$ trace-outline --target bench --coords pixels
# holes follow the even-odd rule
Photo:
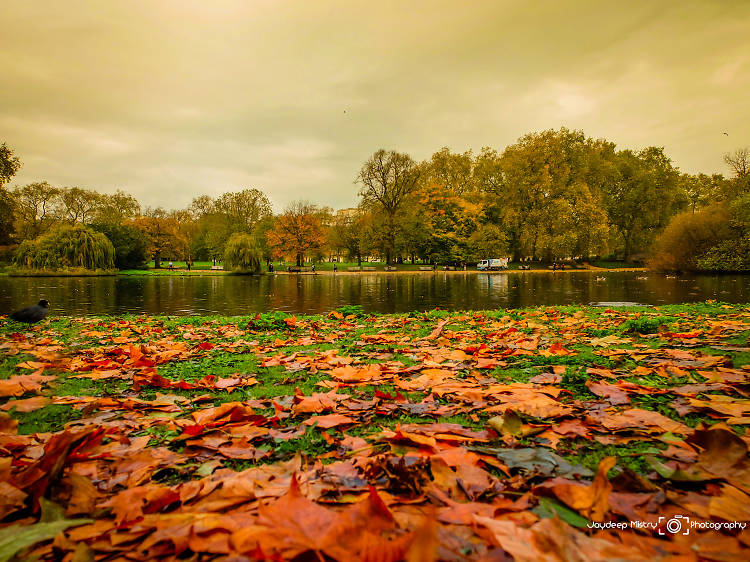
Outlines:
[[[211,270],[222,270],[224,269],[223,266],[219,265],[213,265],[215,266],[211,266]]]
[[[310,272],[312,268],[308,267],[303,267],[291,266],[289,267],[288,268],[288,272],[293,273],[297,273]]]
[[[376,271],[376,269],[375,267],[371,267],[367,266],[369,267],[361,267],[362,271]]]
[[[361,268],[359,267],[348,267],[347,270],[352,272],[361,271]]]
[[[456,269],[456,267],[454,266],[443,266],[442,270],[443,269],[445,271],[455,271]]]
[[[385,266],[384,269],[386,271],[396,271],[396,268],[392,266]]]
[[[433,269],[433,267],[431,266],[420,266],[419,269],[421,271],[432,271]]]

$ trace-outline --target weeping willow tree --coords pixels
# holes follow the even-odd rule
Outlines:
[[[236,273],[249,274],[257,274],[261,272],[261,252],[254,240],[250,235],[246,234],[236,233],[228,241],[225,248],[224,262],[225,268],[230,269]]]
[[[16,252],[14,260],[18,267],[33,270],[45,270],[52,271],[78,269],[93,270],[114,270],[115,248],[106,236],[79,225],[71,226],[65,225],[54,229],[32,241],[26,241],[21,244]]]

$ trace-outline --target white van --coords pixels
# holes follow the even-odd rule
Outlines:
[[[496,270],[507,269],[508,267],[509,258],[501,258],[497,259],[481,260],[477,265],[477,269],[481,271],[486,270]]]

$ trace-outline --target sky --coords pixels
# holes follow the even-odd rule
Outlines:
[[[683,172],[728,173],[722,155],[750,144],[750,0],[631,0],[627,2],[519,0],[466,1],[252,0],[89,0],[0,0],[0,137],[24,162],[11,186],[46,180],[56,186],[78,186],[109,193],[119,188],[136,196],[145,205],[179,209],[201,194],[212,196],[253,186],[267,193],[277,212],[299,198],[338,208],[353,206],[358,198],[354,179],[365,160],[380,148],[404,151],[420,162],[445,146],[458,153],[490,146],[500,151],[526,133],[564,126],[615,142],[620,149],[661,146]]]

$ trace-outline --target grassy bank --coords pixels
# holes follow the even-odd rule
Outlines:
[[[15,266],[10,266],[5,269],[5,273],[12,277],[85,277],[108,276],[113,276],[118,274],[118,270],[114,269],[99,269],[71,268],[51,269],[53,270],[20,268]]]
[[[0,440],[15,460],[3,474],[7,485],[2,524],[33,530],[40,496],[66,508],[71,527],[54,541],[41,542],[34,554],[55,558],[80,549],[148,558],[183,553],[295,556],[310,550],[337,560],[356,559],[372,549],[395,560],[416,549],[433,549],[452,559],[492,557],[504,550],[519,558],[539,559],[535,544],[552,541],[561,549],[571,544],[605,558],[635,559],[708,553],[720,539],[723,552],[740,552],[745,540],[734,531],[694,530],[687,536],[660,533],[665,526],[637,532],[629,528],[591,535],[590,522],[658,521],[680,514],[702,521],[750,520],[747,453],[750,406],[746,391],[750,370],[750,306],[707,303],[649,308],[608,309],[571,306],[461,313],[436,312],[366,316],[355,306],[323,316],[295,317],[276,312],[250,317],[117,317],[50,320],[30,330],[0,318]]]

